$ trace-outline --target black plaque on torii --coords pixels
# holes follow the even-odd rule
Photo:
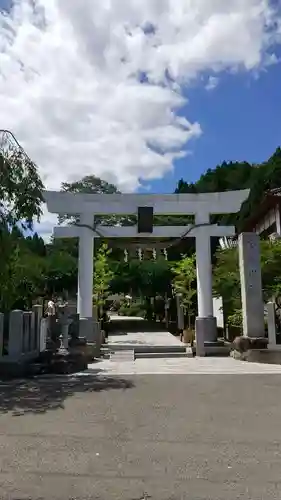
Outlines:
[[[138,222],[137,226],[139,235],[141,233],[148,233],[152,234],[153,232],[153,228],[154,212],[153,207],[149,207],[145,206],[146,207],[138,207]]]

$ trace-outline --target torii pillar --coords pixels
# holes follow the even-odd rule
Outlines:
[[[93,313],[93,259],[94,243],[93,232],[90,228],[84,227],[79,227],[79,246],[78,269],[78,287],[77,308],[77,312],[81,318],[93,318]],[[94,216],[88,213],[80,214],[80,224],[84,224],[93,227]]]
[[[214,317],[213,306],[212,277],[211,241],[211,236],[215,236],[213,229],[213,226],[201,226],[196,229],[196,258],[197,280],[198,315],[196,319],[196,343],[200,342],[199,338],[202,338],[202,350],[203,352],[204,343],[217,342],[217,324],[216,317]],[[210,218],[210,213],[198,212],[195,216],[195,224],[209,224]],[[221,231],[225,230],[225,234],[229,235],[233,230],[232,234],[235,234],[235,227],[220,227]],[[201,349],[198,345],[198,351]]]

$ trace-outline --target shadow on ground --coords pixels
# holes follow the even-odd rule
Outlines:
[[[64,401],[68,398],[80,393],[99,392],[109,390],[126,390],[134,387],[132,380],[115,377],[104,376],[92,369],[90,375],[55,376],[48,378],[44,377],[22,380],[15,380],[7,382],[0,382],[0,414],[7,413],[12,411],[14,416],[20,416],[26,413],[42,413],[60,408],[64,409]]]

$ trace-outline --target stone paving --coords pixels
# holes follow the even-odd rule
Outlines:
[[[172,358],[167,359],[141,359],[119,363],[104,360],[92,364],[87,372],[69,376],[45,376],[32,379],[0,383],[0,500],[148,500],[261,500],[281,500],[281,366],[241,362],[228,358]]]
[[[189,358],[138,359],[134,361],[129,361],[115,362],[110,360],[106,360],[91,364],[88,371],[89,375],[93,369],[102,375],[114,375],[173,374],[203,374],[207,375],[226,374],[238,375],[257,374],[281,374],[281,365],[265,364],[242,362],[229,357],[220,357]]]
[[[108,343],[112,345],[127,345],[129,350],[133,346],[139,346],[137,345],[160,347],[158,346],[173,347],[184,347],[184,345],[179,338],[166,331],[161,331],[145,332],[139,331],[141,332],[130,332],[123,334],[115,334],[109,335],[108,339]]]
[[[281,408],[281,375],[249,375],[242,377],[227,375],[160,375],[102,376],[93,374],[87,377],[75,376],[12,382],[0,385],[0,500],[129,500],[145,498],[157,500],[281,500],[281,440],[280,436]]]
[[[204,374],[208,375],[217,374],[262,374],[281,373],[281,365],[265,364],[242,362],[229,357],[214,357],[196,358],[198,357],[171,358],[170,357],[157,359],[153,358],[143,359],[137,359],[134,361],[124,361],[117,362],[110,360],[104,360],[90,365],[88,373],[91,373],[92,369],[104,375],[159,374]],[[108,344],[112,346],[127,346],[128,350],[138,346],[151,346],[155,347],[164,346],[168,348],[185,347],[179,338],[174,336],[166,331],[155,332],[128,332],[121,334],[115,334],[109,335]],[[122,318],[125,324],[127,318]]]

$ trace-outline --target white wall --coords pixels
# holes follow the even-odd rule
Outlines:
[[[214,317],[218,318],[217,319],[217,326],[220,328],[224,328],[224,323],[223,306],[223,302],[222,297],[218,297],[218,298],[213,297],[213,303]]]

